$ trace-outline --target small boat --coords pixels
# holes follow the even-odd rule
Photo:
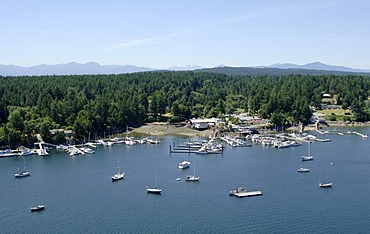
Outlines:
[[[121,173],[120,172],[116,173],[116,174],[112,176],[112,181],[122,180],[124,177],[125,173]]]
[[[186,181],[197,182],[201,179],[200,178],[199,176],[195,176],[195,166],[194,169],[194,175],[187,175],[185,179]]]
[[[184,162],[180,162],[178,166],[179,169],[184,169],[189,167],[191,163],[187,161],[182,161]]]
[[[44,205],[38,205],[34,207],[31,207],[31,212],[45,210],[46,206]]]
[[[187,180],[185,181],[189,181],[198,182],[200,179],[200,177],[198,176],[187,175],[185,179]]]
[[[81,153],[76,149],[71,149],[71,151],[69,153],[70,157],[71,156],[79,155]]]
[[[308,145],[308,155],[306,156],[301,156],[301,160],[304,161],[309,161],[313,160],[313,156],[310,155],[310,146],[311,142],[309,142]]]
[[[24,171],[20,172],[18,167],[18,172],[14,173],[15,178],[20,178],[30,176],[30,174],[27,170],[26,165],[24,160]]]
[[[304,172],[308,172],[311,170],[308,168],[299,168],[298,171],[299,172],[303,173]]]
[[[259,196],[263,195],[261,191],[252,191],[248,192],[246,187],[238,187],[234,189],[229,192],[229,195],[233,195],[237,197],[244,197]]]
[[[235,188],[231,190],[230,189],[229,195],[235,195],[237,193],[242,192],[246,192],[247,190],[247,188],[245,187],[239,187]]]
[[[160,142],[160,141],[157,137],[155,140],[151,139],[147,140],[147,142],[149,142],[151,144],[159,144]]]
[[[81,147],[80,150],[87,154],[94,154],[95,152],[95,151],[88,147]]]
[[[18,178],[30,176],[30,173],[27,171],[22,171],[24,172],[20,172],[14,173],[15,178]]]
[[[163,189],[156,188],[158,187],[151,188],[147,187],[147,193],[160,194],[161,194],[162,190]]]
[[[25,148],[26,149],[22,149],[19,155],[22,156],[28,156],[33,154],[33,151],[31,149]]]
[[[112,176],[111,179],[112,177],[112,182],[116,181],[121,180],[124,178],[125,173],[123,172],[121,172],[119,164],[119,157],[117,160],[118,167],[117,165],[117,173]]]
[[[302,156],[301,159],[303,161],[309,161],[313,160],[313,156]]]
[[[147,187],[147,193],[157,194],[161,194],[162,190],[163,189],[159,189],[157,186],[157,172],[155,172],[155,186],[153,188],[149,187]]]
[[[331,182],[321,182],[320,184],[319,182],[319,187],[326,188],[332,187],[333,183]]]
[[[180,181],[182,179],[180,178],[176,178],[176,181]]]

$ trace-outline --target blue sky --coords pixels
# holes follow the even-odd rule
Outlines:
[[[25,66],[66,63],[74,61],[79,63],[96,62],[103,65],[132,65],[156,68],[165,68],[176,66],[198,65],[204,67],[212,67],[220,65],[235,66],[251,66],[270,65],[276,63],[290,63],[303,64],[318,61],[328,64],[366,69],[370,69],[370,1],[366,0],[232,0],[106,0],[1,0],[0,5],[0,27],[1,31],[0,42],[0,64],[11,64]]]

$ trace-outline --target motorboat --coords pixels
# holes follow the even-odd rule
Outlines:
[[[189,168],[189,167],[191,163],[187,161],[182,161],[184,162],[180,162],[178,166],[179,169],[182,169]]]
[[[74,156],[80,154],[80,152],[76,149],[71,149],[71,151],[69,153],[70,156]]]
[[[81,147],[80,150],[87,154],[94,154],[95,152],[95,151],[88,147]]]
[[[319,187],[326,188],[332,187],[333,183],[331,182],[321,182],[320,184],[319,182]]]
[[[33,151],[31,149],[25,148],[26,149],[22,149],[19,155],[22,156],[28,156],[33,154]]]
[[[303,172],[308,172],[311,170],[308,168],[300,168],[299,167],[298,172],[305,173]]]
[[[45,210],[46,206],[44,205],[38,205],[34,207],[31,207],[31,212]]]
[[[235,195],[237,193],[242,192],[246,192],[247,190],[247,188],[245,187],[239,187],[235,188],[231,190],[230,189],[229,195]]]
[[[247,191],[247,188],[245,187],[238,187],[234,189],[229,192],[229,195],[233,195],[237,197],[243,197],[260,196],[264,194],[260,191]]]
[[[155,140],[151,139],[148,139],[147,142],[149,142],[151,144],[159,144],[160,142],[161,141],[157,138]]]

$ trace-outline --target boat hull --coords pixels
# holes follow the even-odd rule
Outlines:
[[[311,156],[302,156],[301,159],[303,161],[312,161],[313,159],[313,157]]]
[[[333,184],[334,183],[321,183],[320,182],[319,187],[324,188],[331,188]]]
[[[199,176],[188,176],[184,179],[187,181],[192,182],[197,182],[201,179],[200,178]]]
[[[156,194],[161,194],[162,190],[161,189],[153,188],[148,188],[147,191],[147,193]]]
[[[33,207],[31,208],[31,212],[40,211],[45,210],[45,205],[39,205],[35,207]]]
[[[260,191],[252,191],[250,192],[242,192],[234,194],[237,197],[248,197],[257,196],[261,196],[264,194]]]
[[[180,163],[179,162],[178,168],[181,169],[185,169],[190,167],[190,162],[184,161]]]
[[[121,180],[124,178],[124,173],[120,174],[117,174],[113,176],[112,177],[112,182],[116,181]]]
[[[310,169],[306,168],[302,168],[298,169],[298,172],[301,173],[305,173],[310,171]]]
[[[15,178],[19,178],[26,177],[30,176],[30,173],[28,172],[24,172],[20,173],[14,173]]]

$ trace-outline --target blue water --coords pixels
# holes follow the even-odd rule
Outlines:
[[[169,154],[169,146],[187,141],[187,138],[163,137],[159,145],[146,144],[133,146],[115,145],[111,148],[97,148],[94,155],[72,157],[63,152],[53,151],[49,157],[32,156],[26,157],[26,165],[32,176],[26,178],[14,179],[13,174],[18,168],[23,166],[23,158],[0,158],[0,192],[1,196],[0,233],[177,233],[368,233],[370,229],[370,165],[370,140],[350,135],[326,135],[325,138],[331,138],[332,142],[322,143],[316,142],[311,145],[311,153],[314,157],[314,161],[300,162],[300,156],[307,153],[308,145],[292,148],[278,149],[257,145],[245,148],[227,148],[222,155]],[[229,190],[237,186],[247,186],[249,190],[261,190],[264,196],[244,198],[228,197]],[[124,180],[112,183],[110,178],[116,171],[118,156],[123,170],[126,174]],[[163,189],[162,195],[146,194],[146,186],[154,186],[156,176],[158,187]],[[184,177],[193,173],[194,166],[200,178],[200,183],[185,182]],[[318,182],[326,179],[335,183],[331,189],[319,189]],[[46,211],[31,213],[30,207],[39,204],[47,204]],[[179,170],[176,165],[183,160],[191,161],[192,165],[189,169]],[[308,173],[296,173],[299,167],[308,167],[312,170]],[[370,128],[349,129],[369,134]],[[181,177],[182,181],[176,181],[176,177]]]

